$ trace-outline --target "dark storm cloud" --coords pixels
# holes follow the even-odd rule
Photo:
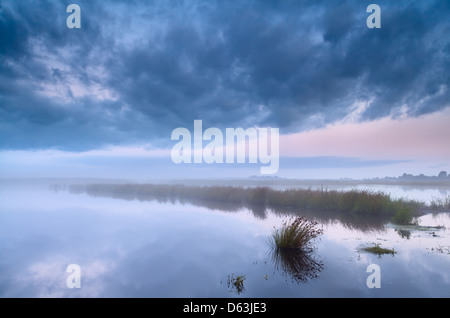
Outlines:
[[[170,141],[170,132],[179,125],[191,129],[194,119],[203,119],[204,126],[229,127],[268,126],[279,127],[283,133],[319,127],[342,119],[353,111],[358,103],[368,103],[360,115],[360,120],[371,120],[382,117],[403,115],[416,116],[437,111],[448,106],[450,77],[450,3],[446,1],[374,1],[381,6],[382,29],[369,29],[366,25],[366,8],[372,1],[79,1],[4,1],[0,6],[0,145],[3,149],[52,148],[71,150],[92,149],[106,144],[149,143],[163,146]],[[82,11],[82,29],[66,28],[66,6],[72,2],[79,4]]]

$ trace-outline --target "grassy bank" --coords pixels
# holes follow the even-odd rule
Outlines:
[[[228,186],[197,186],[142,184],[90,184],[88,185],[74,185],[69,188],[70,192],[85,193],[95,196],[101,196],[114,197],[131,200],[156,200],[160,202],[185,202],[192,203],[205,202],[230,204],[236,207],[243,207],[252,208],[256,207],[275,209],[291,209],[305,211],[338,212],[342,213],[366,215],[380,215],[392,217],[399,211],[407,210],[413,216],[418,215],[420,210],[426,208],[424,203],[399,199],[392,199],[388,194],[366,190],[351,190],[345,192],[321,189],[316,190],[308,189],[299,189],[277,190],[267,187],[257,187],[247,188]]]

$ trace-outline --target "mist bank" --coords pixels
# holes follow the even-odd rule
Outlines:
[[[450,175],[446,171],[442,171],[435,175],[428,176],[423,174],[415,175],[404,173],[400,176],[396,177],[370,178],[363,179],[341,178],[337,179],[333,178],[319,178],[315,179],[301,178],[288,178],[276,176],[265,176],[255,175],[247,177],[231,177],[227,178],[219,177],[208,177],[184,178],[145,178],[141,180],[137,180],[132,178],[117,178],[113,176],[104,178],[86,177],[48,177],[34,178],[30,177],[14,178],[0,178],[0,186],[46,186],[80,184],[130,184],[134,183],[147,184],[180,184],[192,186],[223,186],[246,187],[262,187],[285,188],[304,187],[319,188],[337,186],[342,187],[372,185],[395,185],[420,189],[421,188],[428,188],[430,189],[441,188],[450,190]]]

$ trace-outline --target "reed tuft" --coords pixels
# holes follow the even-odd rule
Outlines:
[[[306,251],[312,248],[312,242],[322,234],[323,234],[323,230],[318,227],[318,223],[314,221],[310,221],[302,216],[301,217],[291,218],[284,221],[279,229],[274,229],[274,231],[271,240],[271,246],[281,249],[298,249]]]

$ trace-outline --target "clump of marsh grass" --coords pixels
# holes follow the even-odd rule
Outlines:
[[[318,228],[318,223],[314,221],[310,221],[302,216],[301,217],[291,218],[282,222],[281,228],[277,229],[275,228],[270,242],[272,246],[278,249],[295,249],[305,251],[311,250],[311,243],[323,233],[323,229]]]

